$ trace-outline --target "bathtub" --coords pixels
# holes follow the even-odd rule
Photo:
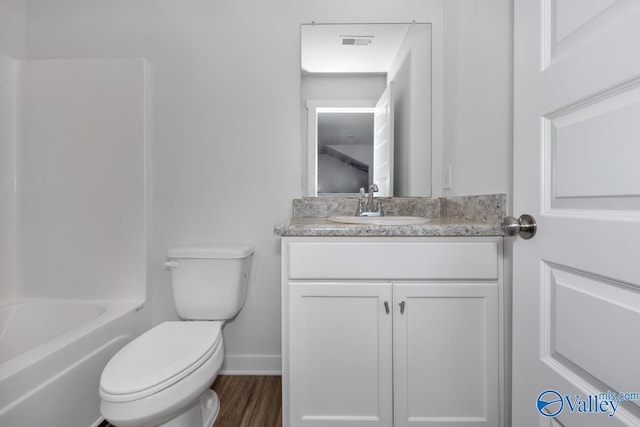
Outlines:
[[[102,369],[113,355],[135,336],[142,332],[142,315],[138,313],[142,306],[140,302],[57,300],[29,299],[0,305],[0,426],[53,426],[88,427],[100,424],[98,386]]]

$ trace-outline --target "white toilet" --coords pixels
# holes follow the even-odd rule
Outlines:
[[[135,426],[210,427],[217,416],[219,405],[218,396],[209,388],[215,379],[223,361],[224,351],[221,328],[225,320],[233,318],[243,306],[247,289],[250,261],[254,248],[249,245],[230,244],[201,247],[181,247],[168,250],[166,266],[171,269],[173,290],[177,312],[184,321],[173,321],[162,323],[136,338],[119,351],[104,368],[100,381],[101,413],[111,423],[119,427]]]

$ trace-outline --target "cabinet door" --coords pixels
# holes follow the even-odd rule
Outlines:
[[[481,426],[494,427],[499,425],[499,398],[498,285],[494,283],[413,283],[409,284],[394,284],[394,335],[395,427],[440,426],[454,427],[467,426]],[[401,303],[405,303],[403,314],[400,308]]]
[[[390,307],[392,295],[390,283],[343,283],[289,282],[289,311],[290,427],[333,426],[392,426],[392,316],[386,312],[385,301]]]

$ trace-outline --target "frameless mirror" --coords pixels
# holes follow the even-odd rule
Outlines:
[[[431,196],[431,25],[424,23],[393,23],[389,24],[306,24],[301,26],[301,67],[302,121],[307,143],[307,196],[316,196],[358,193],[359,189],[374,183],[378,185],[380,196]]]

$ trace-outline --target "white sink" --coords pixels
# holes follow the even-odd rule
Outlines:
[[[327,218],[327,220],[334,223],[353,224],[378,225],[407,225],[426,224],[430,222],[430,218],[411,216],[373,216],[369,217],[365,216],[331,216]]]

